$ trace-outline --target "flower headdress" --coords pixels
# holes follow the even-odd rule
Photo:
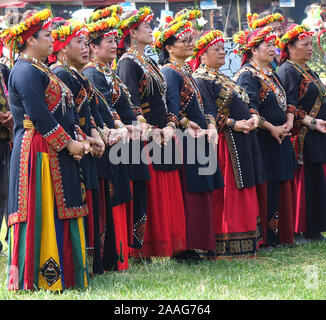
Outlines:
[[[292,42],[296,39],[304,39],[308,37],[312,37],[314,36],[314,32],[310,30],[307,26],[303,25],[292,24],[288,29],[286,32],[278,42],[277,44],[280,49],[281,49],[280,60],[280,64],[282,64],[288,57],[287,45]]]
[[[118,5],[111,5],[113,6],[106,7],[106,8],[94,11],[86,21],[86,23],[88,23],[95,22],[99,20],[104,19],[111,16],[112,17],[117,17],[115,16],[120,15],[123,13],[123,9],[122,6]]]
[[[257,46],[263,41],[267,42],[272,41],[272,40],[277,41],[277,39],[276,35],[271,34],[272,30],[272,27],[267,26],[267,27],[257,29],[251,32],[249,31],[241,31],[235,34],[233,38],[233,41],[237,44],[238,48],[234,50],[234,52],[243,58],[242,62],[242,66],[247,60],[248,62],[248,54],[251,49]]]
[[[19,43],[23,44],[29,37],[33,36],[36,32],[42,28],[47,29],[50,25],[51,21],[49,21],[52,16],[52,12],[48,9],[44,9],[44,10],[34,13],[29,16],[23,21],[16,25],[10,28],[3,31],[0,35],[1,40],[5,46],[9,47],[10,53],[10,59],[12,63],[14,53],[17,51],[17,44]]]
[[[312,37],[314,34],[314,32],[310,30],[307,26],[303,25],[292,24],[285,34],[282,37],[279,42],[279,46],[282,50],[286,47],[288,43],[290,43],[297,38],[302,39],[306,38],[307,37]]]
[[[197,19],[202,17],[202,13],[200,10],[196,9],[184,9],[178,12],[177,12],[174,18],[170,23],[171,24],[178,22],[182,20],[188,20],[190,21],[195,19],[196,21],[195,27],[200,30],[199,26],[198,28]]]
[[[51,34],[54,40],[55,40],[53,46],[53,54],[48,57],[49,64],[50,63],[52,63],[56,61],[56,57],[55,53],[59,51],[65,47],[73,38],[87,33],[86,29],[84,24],[78,20],[74,19],[69,19],[71,20],[67,20],[64,24],[59,26],[51,31]],[[59,21],[61,20],[56,20]]]
[[[116,17],[113,16],[111,17],[99,20],[95,22],[92,22],[88,24],[86,24],[86,28],[88,32],[89,42],[91,42],[98,38],[102,36],[106,37],[112,35],[118,36],[121,35],[121,31],[117,28],[118,22],[119,22]]]
[[[119,48],[123,48],[124,46],[124,41],[125,37],[129,34],[131,30],[139,26],[141,23],[150,21],[154,18],[154,14],[151,9],[151,8],[145,6],[145,7],[140,8],[139,10],[135,10],[129,18],[123,20],[119,22],[118,28],[122,31],[123,35],[121,40],[119,44]]]
[[[202,12],[200,10],[196,9],[188,10],[190,9],[184,9],[180,11],[175,15],[174,22],[175,20],[175,22],[183,20],[192,20],[198,18],[199,18],[202,16]]]
[[[277,21],[278,22],[284,22],[284,16],[279,13],[270,14],[260,19],[258,19],[258,14],[247,13],[247,21],[250,29],[255,29],[267,26],[269,24]]]
[[[154,41],[152,45],[153,49],[158,52],[163,49],[164,45],[164,44],[169,38],[173,36],[177,38],[178,39],[182,37],[186,34],[188,33],[192,33],[192,24],[190,21],[186,20],[182,20],[170,25],[168,24],[167,26],[163,27],[159,30],[154,33]]]
[[[208,31],[201,36],[197,41],[194,47],[193,54],[193,59],[195,59],[194,66],[193,65],[194,71],[199,66],[200,62],[200,57],[208,48],[217,44],[221,41],[224,43],[223,33],[219,30],[215,30],[211,31]]]
[[[234,53],[236,53],[241,56],[245,54],[247,52],[252,48],[257,46],[263,41],[270,42],[268,41],[275,40],[275,42],[277,38],[276,36],[271,34],[273,28],[269,27],[263,27],[265,28],[260,28],[250,33],[250,31],[241,31],[235,34],[233,38],[233,41],[238,45],[238,49],[234,50]]]

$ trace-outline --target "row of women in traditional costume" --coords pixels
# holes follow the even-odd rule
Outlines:
[[[160,67],[143,53],[145,46],[153,44],[150,23],[154,15],[148,6],[123,16],[120,5],[94,11],[85,25],[74,20],[52,19],[48,9],[35,13],[2,34],[3,42],[14,51],[18,50],[21,54],[12,69],[8,85],[11,110],[15,120],[15,134],[11,167],[9,209],[9,289],[29,289],[42,288],[53,290],[88,287],[89,275],[128,268],[128,258],[172,257],[179,261],[199,261],[205,257],[254,255],[259,246],[274,246],[278,243],[293,243],[293,233],[306,232],[313,238],[325,229],[322,198],[315,189],[325,185],[322,157],[325,126],[321,113],[310,114],[309,105],[294,100],[296,89],[289,94],[286,86],[295,81],[282,78],[280,66],[278,77],[268,66],[275,58],[275,36],[269,26],[235,36],[244,62],[235,82],[218,71],[224,62],[223,36],[220,31],[211,31],[201,36],[193,49],[193,26],[190,21],[198,17],[198,10],[188,11],[175,17],[156,33],[153,48],[160,53]],[[117,145],[133,154],[145,151],[150,156],[155,149],[163,155],[165,150],[172,147],[174,161],[155,163],[115,163],[111,157]],[[204,145],[204,155],[218,160],[214,172],[202,175],[199,170],[208,168],[197,159],[191,163],[186,140],[198,149]],[[307,128],[300,146],[305,163],[297,170],[296,152],[289,137],[292,123],[299,129]],[[293,45],[293,41],[308,41],[310,33],[301,26],[296,26],[297,33],[289,32],[282,39],[285,51]],[[316,92],[324,88],[316,75],[309,70],[310,82],[304,76],[306,89]],[[304,156],[310,131],[314,138],[315,158]],[[117,51],[123,52],[114,71]],[[176,161],[178,151],[183,155],[183,163]],[[309,211],[312,200],[319,210]],[[210,153],[211,147],[217,144],[217,152]],[[175,135],[177,127],[186,134]],[[298,93],[303,94],[300,83]],[[46,58],[51,67],[44,64]],[[122,34],[117,45],[118,34]]]

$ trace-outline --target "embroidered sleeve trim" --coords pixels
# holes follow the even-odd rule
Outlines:
[[[223,129],[226,125],[228,119],[229,118],[224,115],[220,114],[217,119],[217,126],[219,131],[222,131]]]
[[[76,134],[77,134],[81,135],[84,140],[86,140],[87,136],[81,128],[77,125],[75,125]]]
[[[121,121],[120,117],[117,112],[113,111],[112,112],[113,120],[115,121],[116,120],[120,120]]]
[[[293,105],[288,105],[287,108],[286,113],[291,113],[295,115],[296,117],[297,113],[297,108]]]
[[[46,134],[44,135],[43,136],[48,143],[58,152],[65,148],[71,141],[72,139],[68,133],[64,130],[62,126],[58,124],[58,125]]]

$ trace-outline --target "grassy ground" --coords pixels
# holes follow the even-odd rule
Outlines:
[[[278,248],[272,252],[260,252],[254,259],[239,259],[212,261],[206,261],[198,265],[183,265],[165,258],[156,259],[150,264],[138,264],[132,261],[129,270],[122,272],[109,272],[91,279],[89,288],[85,291],[69,290],[59,294],[44,291],[28,292],[8,292],[6,285],[7,257],[0,254],[0,300],[31,300],[35,299],[40,300],[171,300],[259,300],[326,300],[326,261],[325,257],[326,241],[298,245],[291,247]],[[5,231],[3,226],[0,235],[0,239],[4,244]],[[5,244],[5,253],[8,248]]]

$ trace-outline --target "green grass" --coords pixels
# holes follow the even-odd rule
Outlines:
[[[152,264],[138,264],[131,261],[129,270],[121,272],[109,272],[102,275],[98,275],[91,279],[89,288],[83,291],[75,290],[68,290],[60,294],[41,290],[33,292],[29,291],[9,292],[6,287],[7,257],[0,254],[0,300],[30,300],[34,299],[41,300],[158,300],[254,300],[326,300],[326,261],[325,257],[326,247],[326,242],[313,242],[290,247],[284,247],[278,248],[272,252],[260,252],[256,258],[250,259],[241,259],[206,261],[198,265],[183,265],[166,258],[154,259]],[[4,244],[5,230],[3,226],[0,235],[0,239]],[[309,274],[309,269],[315,273]],[[5,245],[5,253],[8,246]]]

